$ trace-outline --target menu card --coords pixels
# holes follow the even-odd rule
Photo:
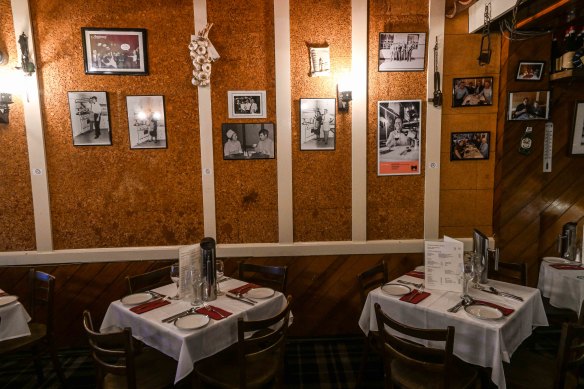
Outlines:
[[[425,241],[425,287],[428,289],[433,289],[462,292],[462,283],[461,274],[463,267],[463,261],[464,247],[463,243],[444,235],[443,241]]]
[[[188,298],[192,295],[193,291],[192,278],[193,274],[200,274],[200,266],[201,262],[200,257],[200,244],[192,244],[194,245],[179,247],[179,254],[179,295],[181,299]]]

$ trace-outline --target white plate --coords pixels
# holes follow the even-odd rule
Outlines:
[[[275,293],[274,289],[269,288],[253,288],[248,291],[245,295],[245,297],[262,299],[272,297]]]
[[[551,264],[567,264],[572,261],[569,261],[562,258],[556,257],[544,257],[543,260],[544,261]]]
[[[127,305],[135,305],[144,303],[150,300],[154,297],[151,293],[144,292],[142,293],[137,293],[126,296],[121,299],[122,304]]]
[[[209,317],[205,315],[197,314],[189,314],[191,315],[184,316],[176,320],[174,324],[177,328],[185,330],[190,330],[199,328],[203,327],[209,323]]]
[[[475,304],[477,305],[469,305],[464,308],[467,313],[472,316],[479,319],[484,320],[497,320],[503,318],[503,313],[498,309],[488,306]]]
[[[386,284],[381,287],[381,290],[385,293],[391,295],[398,296],[402,296],[407,294],[411,292],[411,288],[405,285],[399,284],[393,284],[389,283],[391,284]]]
[[[18,300],[18,298],[17,296],[9,295],[8,296],[4,296],[0,297],[0,306],[4,306],[14,302]]]
[[[417,266],[414,270],[418,272],[425,272],[425,266],[423,265],[419,265],[421,266]]]

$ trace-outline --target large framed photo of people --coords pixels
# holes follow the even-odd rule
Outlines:
[[[267,118],[266,107],[266,91],[228,91],[228,109],[229,111],[228,118]]]
[[[131,149],[163,149],[167,148],[167,140],[166,121],[164,103],[164,96],[154,95],[146,95],[142,96],[126,96],[128,120],[128,129]]]
[[[108,146],[112,145],[109,107],[107,93],[103,91],[73,91],[68,93],[68,99],[70,112],[73,142],[74,146]]]
[[[420,150],[421,134],[420,127],[422,118],[421,105],[421,100],[398,100],[394,101],[378,101],[378,176],[397,175],[411,175],[420,174],[421,168],[421,155]]]
[[[474,77],[470,78],[453,78],[452,107],[485,106],[491,106],[493,103],[493,77]]]
[[[379,34],[379,55],[378,70],[381,72],[404,71],[423,71],[425,67],[426,43],[426,33],[416,33],[383,32]]]
[[[452,132],[450,139],[450,161],[476,160],[484,160],[489,159],[490,143],[490,132]]]
[[[222,126],[222,134],[223,152],[224,160],[270,159],[275,159],[275,129],[273,123],[224,123]]]
[[[527,92],[511,92],[509,95],[508,120],[545,120],[549,119],[550,101],[550,91],[531,91]]]
[[[332,98],[300,98],[300,150],[305,151],[330,151],[335,150],[336,144],[336,99]]]
[[[571,139],[569,153],[571,155],[584,155],[584,100],[576,101],[574,112],[574,119],[572,131],[571,135]]]

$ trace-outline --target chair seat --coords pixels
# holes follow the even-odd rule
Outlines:
[[[45,324],[37,323],[30,323],[29,328],[31,335],[3,341],[0,342],[0,354],[10,352],[31,346],[45,338],[47,333],[47,328]]]
[[[433,373],[425,371],[421,375],[419,369],[398,359],[394,359],[391,364],[391,375],[394,382],[404,389],[422,389],[441,388],[442,381],[443,377],[442,373]],[[450,388],[468,388],[474,386],[478,375],[477,370],[456,358],[451,369],[455,373],[450,375]]]

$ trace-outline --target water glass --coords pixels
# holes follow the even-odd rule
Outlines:
[[[472,253],[472,259],[473,275],[474,287],[478,288],[481,280],[484,267],[482,255],[478,253]]]
[[[216,295],[224,295],[224,293],[220,290],[220,286],[219,283],[222,278],[224,275],[224,262],[221,260],[216,260],[216,276],[217,274],[216,281]]]
[[[462,276],[463,290],[463,295],[460,297],[468,296],[468,285],[473,276],[473,269],[471,253],[465,253],[463,260],[463,264],[461,276]]]
[[[170,270],[170,275],[171,279],[175,284],[177,288],[177,292],[176,293],[175,298],[178,298],[179,292],[179,284],[180,276],[179,265],[180,264],[176,263],[171,265]]]

